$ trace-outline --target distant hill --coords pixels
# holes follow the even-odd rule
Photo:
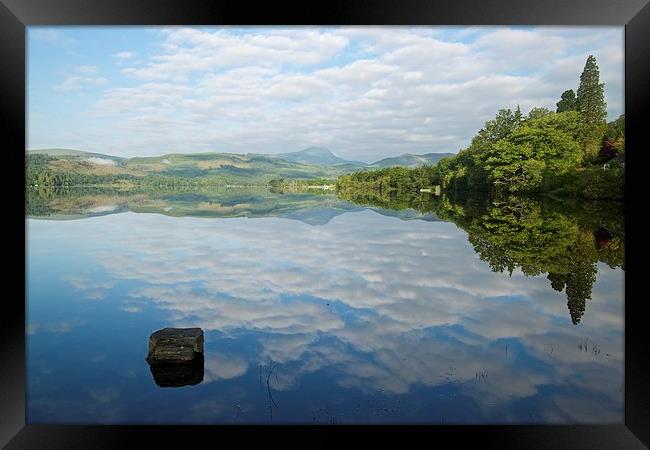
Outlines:
[[[421,166],[426,164],[433,165],[443,158],[456,155],[452,153],[429,153],[420,155],[410,154],[403,154],[399,156],[385,158],[370,164],[362,162],[345,160],[335,155],[328,149],[324,147],[312,147],[299,151],[275,155],[285,160],[303,164],[318,165],[336,166],[347,169],[345,171],[353,171],[367,169],[373,169],[400,166],[411,168]]]
[[[364,167],[366,164],[359,162],[345,160],[335,155],[328,149],[324,147],[310,147],[301,151],[277,154],[276,156],[286,160],[303,164],[320,165],[332,165],[343,164]]]
[[[54,176],[61,174],[77,174],[76,182],[87,183],[93,177],[112,177],[116,179],[135,179],[151,176],[162,176],[186,178],[200,178],[228,184],[264,184],[274,179],[309,179],[320,178],[333,179],[341,175],[358,171],[397,166],[415,167],[425,164],[434,164],[442,158],[453,155],[449,153],[430,153],[422,155],[405,154],[398,157],[386,158],[371,164],[342,159],[324,147],[311,147],[301,151],[279,154],[191,153],[174,153],[158,156],[125,158],[84,151],[58,148],[29,150],[28,155],[41,154],[51,156],[51,160],[45,162],[45,169]]]
[[[64,149],[41,149],[28,151],[28,155],[44,154],[54,158],[46,163],[47,169],[52,175],[73,174],[86,177],[101,176],[109,176],[135,179],[150,176],[161,176],[187,178],[202,178],[229,184],[263,184],[278,178],[292,179],[335,178],[341,174],[359,170],[359,167],[352,168],[345,165],[325,165],[307,164],[285,160],[274,155],[239,154],[229,153],[175,153],[149,157],[121,158],[95,153]]]
[[[451,156],[456,156],[452,153],[429,153],[420,155],[409,154],[405,154],[395,157],[390,157],[382,159],[369,165],[370,168],[383,168],[397,166],[402,166],[412,168],[421,166],[426,164],[433,165],[442,159]]]
[[[47,149],[32,149],[28,150],[28,154],[43,154],[58,158],[73,159],[79,159],[98,158],[100,160],[104,160],[118,162],[124,161],[124,158],[102,154],[89,152],[78,150],[54,148]],[[101,161],[98,163],[101,164]]]

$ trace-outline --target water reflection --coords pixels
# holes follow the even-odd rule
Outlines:
[[[426,423],[622,423],[623,414],[623,225],[615,206],[592,208],[511,199],[499,205],[480,199],[416,198],[416,203],[401,198],[391,211],[383,203],[355,204],[328,196],[298,197],[295,211],[291,213],[291,196],[268,195],[264,208],[257,194],[238,193],[247,203],[229,203],[237,213],[270,210],[269,216],[249,220],[239,215],[212,220],[165,215],[176,200],[164,200],[160,214],[119,213],[73,221],[29,220],[28,229],[29,324],[29,422],[176,423],[366,423],[389,422]],[[146,341],[148,330],[166,327],[201,327],[205,332],[204,381],[172,397],[151,387],[151,374],[143,371],[143,351],[132,343]],[[115,392],[109,401],[92,410],[79,394],[65,388],[74,379],[87,390]],[[325,220],[315,226],[308,221],[286,219],[311,217],[309,202]],[[53,333],[50,324],[73,321],[78,325],[64,333]],[[102,360],[91,356],[98,346],[107,354]],[[69,361],[76,361],[77,373],[70,372]]]
[[[202,382],[204,377],[204,359],[202,355],[198,355],[192,362],[172,364],[168,363],[163,363],[148,361],[152,376],[156,384],[161,387],[178,387],[196,385]]]
[[[154,213],[177,217],[187,216],[213,218],[242,217],[281,217],[299,220],[314,225],[325,224],[338,215],[348,211],[361,210],[359,206],[323,192],[318,195],[302,192],[287,193],[270,191],[264,188],[208,188],[197,191],[180,190],[126,191],[96,188],[77,188],[63,191],[55,191],[51,189],[32,189],[27,192],[26,201],[26,213],[27,217],[70,220],[125,212],[146,213]]]
[[[624,267],[624,229],[622,204],[610,202],[598,203],[594,202],[571,207],[560,202],[546,203],[531,198],[511,197],[494,201],[486,198],[466,197],[452,200],[445,196],[439,199],[430,196],[413,197],[380,199],[374,198],[353,199],[363,204],[390,205],[394,207],[411,207],[422,212],[435,211],[439,218],[452,221],[468,233],[468,239],[482,260],[487,262],[493,271],[512,273],[516,267],[526,275],[535,276],[546,273],[553,290],[566,292],[568,307],[573,324],[579,323],[584,311],[597,275],[597,264],[600,260],[613,268]]]

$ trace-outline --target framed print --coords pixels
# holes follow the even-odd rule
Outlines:
[[[359,432],[380,437],[396,432],[455,443],[478,442],[491,448],[643,448],[650,442],[646,336],[642,302],[630,287],[639,277],[640,230],[634,224],[635,171],[640,169],[642,114],[647,111],[650,8],[645,0],[620,2],[452,2],[337,2],[300,8],[172,1],[106,2],[2,0],[2,113],[11,175],[12,208],[24,201],[25,221],[15,211],[5,217],[17,229],[7,241],[13,253],[24,258],[8,278],[19,289],[5,298],[0,400],[3,405],[0,443],[11,448],[125,448],[142,438],[152,445],[174,446],[227,434],[242,443],[257,434]]]

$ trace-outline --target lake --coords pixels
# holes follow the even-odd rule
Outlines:
[[[425,423],[429,424],[624,423],[624,240],[622,206],[617,204],[575,204],[514,198],[496,203],[474,198],[454,199],[427,194],[407,199],[338,198],[330,194],[281,193],[262,190],[233,189],[204,192],[79,192],[30,194],[27,204],[27,423],[90,424],[272,424]],[[164,327],[201,327],[205,335],[204,366],[187,369],[194,384],[175,386],[174,374],[153,373],[146,360],[149,335]]]

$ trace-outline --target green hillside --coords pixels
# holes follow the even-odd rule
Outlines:
[[[447,154],[405,155],[394,158],[388,158],[371,165],[340,159],[324,148],[310,148],[303,151],[276,155],[221,153],[172,153],[159,156],[124,158],[98,153],[67,149],[43,149],[29,150],[26,154],[26,182],[28,186],[61,186],[104,185],[130,187],[134,185],[166,186],[195,185],[267,185],[273,180],[295,180],[334,179],[339,176],[361,170],[369,170],[380,166],[385,167],[401,165],[412,167],[424,164],[431,164]]]
[[[377,168],[394,167],[399,166],[413,168],[425,165],[434,165],[440,160],[447,157],[454,156],[456,155],[452,153],[429,153],[420,155],[410,154],[405,154],[395,157],[388,157],[371,164],[371,168]]]
[[[27,185],[51,185],[120,184],[124,185],[144,183],[158,185],[185,183],[212,184],[266,184],[271,180],[281,178],[292,179],[334,178],[341,174],[359,170],[358,166],[337,165],[333,166],[304,164],[266,155],[218,153],[174,154],[151,157],[120,158],[102,154],[62,149],[29,150],[26,155]]]

